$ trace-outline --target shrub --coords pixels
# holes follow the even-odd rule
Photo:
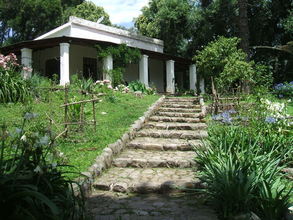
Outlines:
[[[147,88],[144,84],[139,81],[134,81],[130,82],[128,87],[129,87],[131,91],[136,92],[136,91],[140,91],[145,94],[151,95],[156,93],[156,89],[154,88]]]
[[[84,219],[84,209],[83,200],[74,195],[73,182],[67,179],[61,169],[62,165],[58,164],[56,157],[57,152],[53,150],[54,140],[50,131],[41,130],[37,127],[30,130],[25,130],[26,123],[37,115],[30,113],[25,113],[23,124],[21,128],[16,128],[16,132],[9,132],[5,126],[1,127],[0,142],[1,140],[0,159],[0,205],[1,217],[8,219]]]
[[[282,155],[275,155],[275,150],[279,147],[281,143],[271,143],[272,139],[268,136],[265,137],[265,142],[268,146],[264,149],[264,138],[261,138],[262,134],[254,135],[240,126],[235,127],[229,126],[214,126],[209,132],[210,136],[206,143],[206,150],[197,150],[198,155],[196,161],[201,165],[201,179],[207,183],[206,192],[219,213],[222,219],[228,219],[234,216],[251,212],[256,213],[261,219],[274,220],[283,219],[289,204],[291,193],[283,180],[280,171],[282,167],[280,163]]]
[[[3,56],[1,53],[0,55],[0,103],[17,102],[21,102],[26,101],[29,97],[30,99],[30,90],[29,83],[26,81],[22,79],[19,66],[16,61],[17,61],[16,55],[12,54],[11,54],[7,56]]]
[[[232,90],[232,88],[236,88],[240,87],[242,90],[249,86],[256,86],[259,91],[260,86],[265,88],[271,85],[272,79],[272,74],[270,70],[267,66],[247,61],[247,56],[242,50],[237,48],[240,41],[240,38],[231,38],[219,37],[219,38],[209,43],[203,50],[198,52],[198,54],[193,59],[196,60],[199,71],[199,73],[203,75],[208,78],[208,81],[210,81],[210,77],[214,77],[216,85],[220,92],[228,92]]]

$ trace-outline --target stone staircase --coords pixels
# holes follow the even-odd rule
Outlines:
[[[202,183],[195,176],[196,165],[194,159],[197,154],[193,151],[193,147],[202,147],[202,138],[207,137],[206,125],[204,120],[201,116],[201,111],[198,98],[177,98],[171,97],[165,99],[154,114],[149,119],[140,130],[136,132],[135,138],[128,142],[125,150],[114,158],[111,168],[96,179],[93,185],[95,189],[89,198],[87,206],[94,220],[151,220],[218,220],[213,210],[203,204],[200,196],[197,196],[193,193],[185,193],[186,189],[191,188],[202,188]]]
[[[144,125],[136,134],[136,137],[127,144],[127,149],[115,158],[111,168],[95,181],[94,188],[100,190],[108,190],[116,192],[133,192],[146,193],[157,192],[161,193],[177,191],[181,191],[187,188],[201,187],[201,183],[194,175],[195,164],[194,159],[196,155],[192,147],[201,147],[201,139],[207,137],[207,126],[201,116],[201,109],[197,98],[172,98],[170,97],[165,99],[163,103]]]

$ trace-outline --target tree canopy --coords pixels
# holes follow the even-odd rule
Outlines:
[[[27,40],[31,40],[42,34],[43,34],[53,29],[68,21],[68,16],[75,16],[96,22],[100,18],[102,24],[111,25],[109,16],[102,7],[98,7],[92,2],[81,0],[0,0],[0,45],[6,45],[17,42]]]
[[[100,18],[100,23],[107,25],[111,25],[110,19],[109,15],[105,12],[103,8],[96,5],[92,2],[88,1],[86,1],[80,4],[75,7],[71,7],[66,10],[65,10],[63,18],[64,22],[65,22],[68,20],[69,16],[74,16],[78,17],[95,22],[97,22]]]
[[[135,25],[141,34],[151,37],[158,38],[164,40],[165,44],[165,48],[166,52],[173,54],[181,54],[184,48],[185,40],[189,38],[189,31],[191,26],[190,22],[191,6],[189,0],[151,0],[148,6],[142,9],[142,14],[135,21]]]

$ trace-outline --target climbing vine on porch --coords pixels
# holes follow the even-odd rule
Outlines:
[[[138,63],[140,59],[141,55],[140,49],[128,47],[126,44],[121,44],[118,46],[106,46],[96,45],[97,53],[99,58],[104,58],[110,55],[114,56],[113,57],[114,63],[114,69],[109,72],[108,73],[112,79],[112,82],[113,86],[117,86],[119,84],[123,82],[123,74],[124,74],[126,70],[126,66],[129,64]]]

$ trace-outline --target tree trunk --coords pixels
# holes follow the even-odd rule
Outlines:
[[[247,61],[249,61],[249,30],[247,12],[247,4],[248,6],[247,0],[238,0],[239,18],[239,36],[241,39],[240,46],[243,51],[247,54]],[[249,93],[250,92],[250,88],[249,83],[247,80],[244,80],[243,85],[243,90],[245,93]]]
[[[248,6],[247,0],[238,0],[239,16],[239,36],[241,39],[240,46],[243,51],[247,54],[247,59],[249,59],[249,30],[247,12],[247,4]]]

